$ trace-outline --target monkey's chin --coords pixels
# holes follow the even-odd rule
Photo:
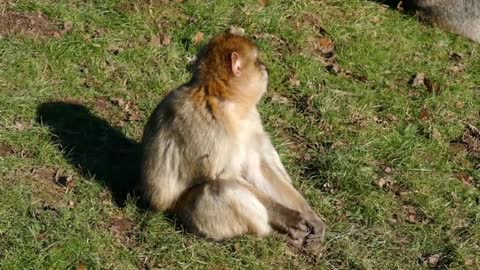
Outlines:
[[[268,86],[268,78],[266,78],[265,81],[264,81],[262,86],[259,90],[259,91],[262,96],[267,92]]]

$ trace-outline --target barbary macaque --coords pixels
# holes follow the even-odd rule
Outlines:
[[[402,0],[402,5],[406,10],[415,11],[421,19],[436,25],[447,31],[453,32],[459,34],[480,43],[480,0]]]
[[[323,241],[326,225],[295,188],[268,136],[264,130],[257,107],[259,101],[267,89],[268,74],[266,68],[259,59],[259,52],[255,44],[245,37],[225,32],[211,39],[198,55],[191,81],[170,92],[155,109],[145,127],[142,142],[143,151],[141,183],[143,196],[153,210],[172,212],[179,217],[186,228],[197,235],[217,241],[228,239],[245,234],[252,234],[262,237],[274,232],[285,235],[288,242],[295,247],[305,246],[310,243]]]

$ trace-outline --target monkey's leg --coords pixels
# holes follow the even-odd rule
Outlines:
[[[322,219],[317,215],[297,189],[289,182],[279,178],[264,178],[263,186],[259,186],[259,189],[263,189],[265,193],[273,197],[271,198],[276,198],[276,201],[285,206],[298,211],[301,212],[307,222],[310,232],[306,239],[306,243],[310,243],[319,241],[323,241],[325,233],[326,226]],[[263,167],[262,171],[271,170],[266,162]]]
[[[245,172],[245,178],[247,182],[252,184],[255,188],[269,196],[279,203],[287,207],[301,212],[306,220],[311,230],[310,234],[306,237],[306,243],[319,241],[323,241],[325,232],[326,226],[322,219],[317,215],[300,193],[292,184],[289,176],[280,160],[279,156],[269,141],[265,139],[260,147],[252,148]]]
[[[229,239],[244,234],[254,234],[260,236],[265,236],[274,230],[288,234],[290,244],[300,246],[309,232],[301,213],[274,202],[264,194],[257,191],[249,185],[236,181],[214,180],[194,187],[181,197],[176,209],[177,214],[183,222],[193,233],[215,240]]]

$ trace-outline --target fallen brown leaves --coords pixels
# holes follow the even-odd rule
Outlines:
[[[412,76],[412,77],[409,82],[411,86],[415,88],[419,88],[423,86],[425,86],[427,91],[431,93],[438,94],[442,91],[441,90],[440,84],[428,78],[425,74],[420,72]]]
[[[454,52],[452,53],[450,53],[449,58],[452,63],[453,61],[453,63],[448,69],[450,72],[455,73],[462,73],[466,68],[465,66],[461,61],[463,57],[462,55]]]
[[[167,34],[162,34],[164,35],[156,36],[151,36],[149,44],[152,46],[158,46],[156,47],[164,46],[168,46],[171,44],[172,40],[171,41],[171,36]]]
[[[199,45],[204,39],[204,35],[205,36],[203,32],[197,32],[193,39],[193,41],[195,45]]]
[[[431,222],[431,221],[423,211],[419,208],[415,206],[411,205],[404,205],[403,208],[403,213],[405,217],[407,222],[414,224],[427,224]]]
[[[229,31],[232,35],[233,34],[241,36],[244,36],[245,34],[245,30],[244,28],[232,25],[232,27],[231,25]]]
[[[54,179],[55,183],[65,188],[65,193],[69,193],[74,189],[75,185],[75,183],[72,175],[65,174],[64,171],[59,169],[55,172]]]
[[[381,177],[377,180],[377,185],[385,191],[388,192],[392,193],[396,196],[403,196],[409,193],[409,191],[404,187],[403,187],[389,175],[385,175]],[[390,167],[386,167],[389,168],[384,170],[386,170],[390,169],[391,171]]]
[[[79,262],[76,269],[79,270],[87,270],[87,268],[83,262]]]
[[[420,258],[419,260],[421,264],[427,266],[432,269],[437,269],[438,266],[440,261],[442,258],[442,254],[428,254],[430,255],[425,255]]]
[[[120,98],[112,98],[111,101],[112,103],[122,109],[122,110],[125,114],[124,121],[132,122],[133,121],[140,121],[144,118],[143,113],[139,110],[134,101],[129,100],[125,101],[124,99]]]
[[[466,173],[467,172],[461,171],[459,172],[457,172],[456,175],[457,179],[458,179],[462,182],[468,186],[471,186],[473,184],[474,178]]]
[[[104,117],[111,120],[114,124],[122,127],[128,122],[132,122],[141,121],[144,119],[144,115],[142,111],[138,107],[134,101],[116,97],[108,99],[104,98],[99,98],[95,101],[94,105],[96,110]],[[115,112],[114,108],[120,109],[121,113],[119,115],[118,110]]]
[[[420,113],[419,117],[421,121],[428,121],[430,119],[430,115],[429,111],[427,107],[423,107],[420,112]]]
[[[268,5],[269,0],[260,0],[258,1],[261,7],[264,8]]]
[[[465,130],[461,140],[466,146],[470,155],[476,158],[480,158],[480,130],[476,127],[470,124],[467,124],[466,130]]]
[[[328,71],[334,74],[346,77],[347,78],[352,78],[362,82],[366,82],[369,80],[366,76],[358,74],[350,70],[341,67],[338,61],[336,54],[336,47],[334,41],[329,37],[327,35],[326,31],[321,31],[318,37],[310,41],[312,45],[314,53],[318,56],[320,61],[325,67]]]

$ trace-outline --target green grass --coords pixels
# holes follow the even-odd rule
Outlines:
[[[19,33],[0,37],[0,269],[67,269],[85,266],[89,269],[157,269],[161,268],[242,269],[480,269],[480,159],[459,143],[468,125],[480,126],[480,45],[419,23],[415,19],[367,0],[271,1],[263,8],[258,1],[150,1],[137,1],[118,0],[96,1],[0,1],[0,11],[42,11],[58,26],[71,21],[72,29],[58,38],[37,38]],[[256,37],[270,71],[269,91],[259,107],[266,126],[298,188],[329,225],[326,242],[320,249],[293,250],[275,236],[262,239],[247,236],[221,243],[213,243],[187,234],[168,216],[143,211],[127,193],[137,175],[139,141],[146,118],[165,93],[188,80],[187,61],[194,56],[200,45],[194,42],[195,33],[205,32],[205,40],[232,25],[243,27],[249,37]],[[341,68],[366,79],[357,79],[346,73],[330,73],[322,63],[324,59],[315,48],[321,26],[336,45],[336,58]],[[413,88],[408,81],[419,72],[440,85],[440,93],[430,93],[426,87]],[[465,70],[457,73],[448,70],[456,63],[448,57],[453,53],[460,54]],[[150,45],[151,36],[171,37],[170,45]],[[128,110],[110,102],[117,97],[130,104]],[[378,184],[381,178],[390,181],[383,188]],[[62,186],[69,176],[75,185]],[[298,86],[289,82],[296,76],[300,82]],[[421,120],[423,107],[429,115]]]

